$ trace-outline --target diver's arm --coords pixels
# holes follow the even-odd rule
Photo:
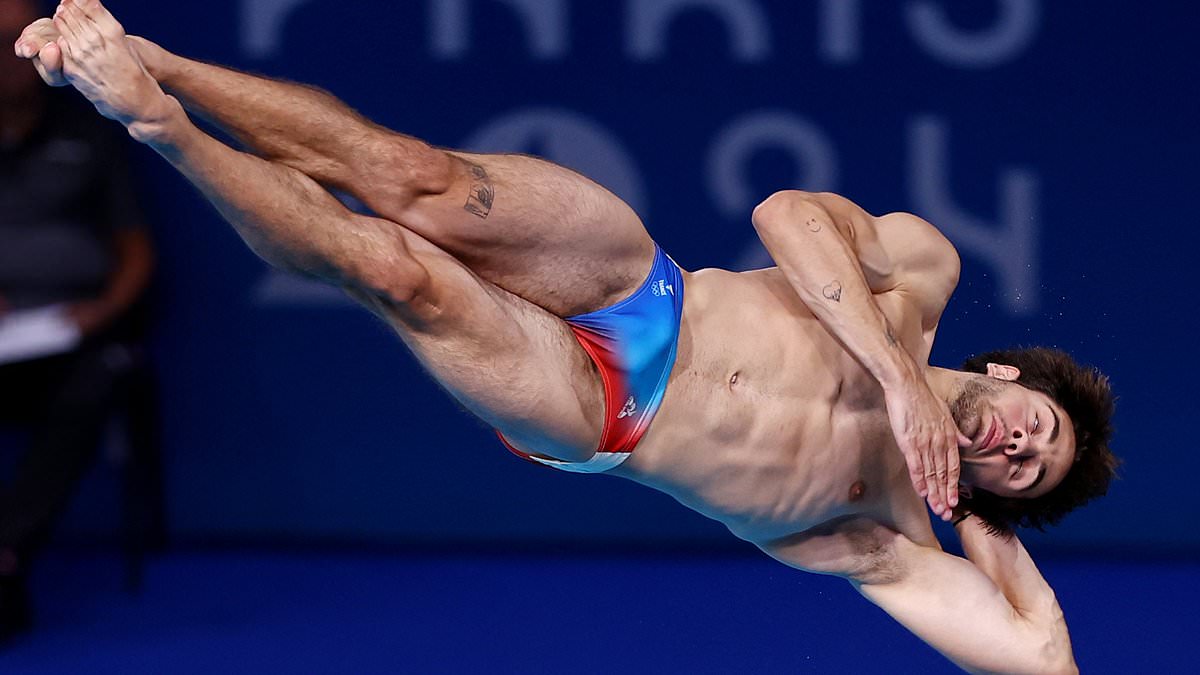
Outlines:
[[[774,194],[754,210],[752,221],[763,243],[804,303],[822,323],[884,387],[920,378],[920,369],[900,344],[893,328],[872,297],[874,293],[888,291],[894,276],[886,253],[877,250],[875,265],[863,266],[856,248],[856,240],[839,230],[838,221],[818,195],[791,190]],[[866,269],[874,270],[869,281]]]
[[[868,517],[840,518],[785,538],[758,544],[764,552],[782,562],[802,570],[846,578],[862,594],[935,649],[963,668],[973,672],[1026,673],[1076,673],[1064,619],[1052,592],[1015,538],[1004,539],[973,531],[964,545],[986,563],[982,566],[940,551],[934,538],[929,547],[917,544],[899,532]]]
[[[956,521],[955,529],[967,558],[994,583],[1009,602],[1020,612],[1028,608],[1035,608],[1049,598],[1053,598],[1053,591],[1036,567],[1030,555],[1014,534],[991,534],[982,520],[971,514]],[[1058,612],[1064,639],[1066,639],[1066,626]]]
[[[957,278],[957,256],[953,256],[953,274],[927,262],[942,260],[946,257],[923,253],[944,237],[918,236],[894,256],[883,247],[858,243],[876,234],[869,216],[859,209],[838,209],[842,198],[788,190],[771,196],[754,210],[753,223],[764,244],[802,301],[822,324],[882,385],[893,433],[909,468],[910,479],[919,494],[927,498],[933,511],[948,521],[957,499],[959,468],[958,446],[962,439],[945,403],[932,393],[920,367],[899,341],[894,330],[874,299],[873,292],[917,290],[918,295],[937,284],[930,279],[945,279],[951,289]]]
[[[851,583],[863,595],[960,667],[972,672],[995,673],[1077,673],[1065,619],[1053,592],[1036,568],[1025,549],[1015,537],[1007,539],[986,534],[980,527],[963,546],[980,558],[982,564],[915,544],[898,533],[890,543],[886,562],[851,579]]]

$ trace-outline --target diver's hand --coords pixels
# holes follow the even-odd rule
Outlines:
[[[41,18],[26,27],[13,47],[17,56],[30,60],[41,77],[49,86],[60,87],[68,84],[62,72],[63,64],[63,54],[57,42],[61,35],[50,18]]]
[[[891,428],[908,467],[911,481],[918,494],[925,498],[933,512],[944,520],[950,520],[958,499],[958,483],[960,474],[959,447],[970,446],[970,440],[963,436],[952,419],[947,404],[935,395],[923,379],[911,378],[904,384],[890,389],[885,387],[885,400]]]

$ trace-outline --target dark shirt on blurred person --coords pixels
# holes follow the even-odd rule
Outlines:
[[[35,126],[23,136],[0,139],[0,292],[7,311],[63,303],[90,305],[90,311],[80,321],[83,332],[90,335],[107,328],[135,301],[143,289],[149,270],[149,247],[125,158],[124,140],[119,132],[60,89],[45,93],[45,104]]]

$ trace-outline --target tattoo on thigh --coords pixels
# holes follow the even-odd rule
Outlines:
[[[842,286],[838,280],[834,280],[822,288],[822,294],[825,298],[840,303],[842,292]]]
[[[468,199],[464,206],[465,210],[481,218],[486,219],[490,212],[494,201],[495,193],[493,182],[483,167],[477,164],[469,163],[468,168],[472,177]]]

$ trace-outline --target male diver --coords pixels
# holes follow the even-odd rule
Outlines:
[[[423,366],[466,408],[497,430],[506,446],[531,461],[569,471],[608,472],[666,492],[788,566],[847,579],[858,591],[956,664],[973,671],[1058,673],[1076,671],[1064,617],[1052,591],[1010,528],[1047,525],[1106,489],[1117,462],[1107,448],[1113,397],[1103,376],[1050,349],[985,353],[956,371],[927,364],[938,321],[959,277],[959,258],[950,243],[926,221],[904,212],[874,217],[840,196],[788,190],[771,195],[753,211],[752,222],[778,267],[742,273],[682,270],[655,244],[632,209],[599,184],[536,157],[452,152],[377,126],[322,91],[187,60],[126,32],[98,0],[64,0],[53,18],[32,23],[14,47],[53,85],[69,84],[164,158],[200,190],[257,254],[272,265],[337,284],[393,327]],[[941,519],[954,518],[967,560],[941,551],[923,502]],[[255,154],[234,150],[192,125],[185,109],[222,127]],[[348,211],[324,186],[351,193],[376,215]]]

